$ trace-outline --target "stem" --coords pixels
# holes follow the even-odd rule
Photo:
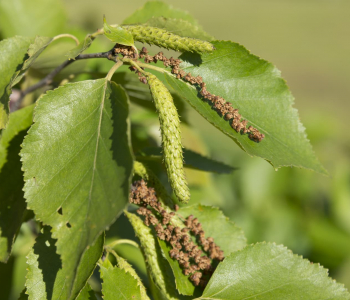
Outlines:
[[[110,69],[106,77],[108,81],[111,81],[111,79],[115,72],[119,67],[123,65],[123,61],[119,60],[118,60],[114,66]]]
[[[73,35],[69,34],[61,34],[56,36],[55,36],[52,41],[54,41],[61,38],[67,37],[73,39],[76,43],[78,46],[80,42],[79,42],[78,38]]]
[[[88,54],[81,54],[76,57],[75,60],[67,60],[57,67],[50,73],[45,77],[37,83],[32,86],[21,92],[21,96],[20,97],[16,103],[16,107],[19,108],[24,98],[27,94],[31,93],[36,90],[52,83],[55,76],[65,68],[75,61],[84,59],[99,58],[106,58],[110,60],[113,60],[112,50],[107,52],[96,53]]]
[[[161,73],[165,73],[168,72],[168,73],[170,72],[165,69],[151,65],[144,63],[138,62],[138,64],[137,62],[138,66],[145,68],[151,69],[157,71]]]
[[[119,239],[121,240],[117,240],[105,246],[105,248],[108,248],[113,249],[116,245],[121,244],[129,244],[135,246],[137,248],[139,248],[139,245],[135,242],[131,240],[127,239]]]
[[[107,249],[106,250],[108,254],[111,253],[117,260],[119,258],[116,252],[112,249],[109,248]]]
[[[104,33],[104,28],[101,28],[99,29],[94,33],[90,35],[92,36],[90,37],[94,38],[100,35],[103,35]],[[118,25],[116,24],[114,24],[109,26],[113,27],[117,27]]]

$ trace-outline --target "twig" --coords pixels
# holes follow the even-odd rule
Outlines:
[[[44,78],[37,83],[27,88],[26,90],[22,91],[20,96],[16,103],[16,108],[20,107],[21,104],[24,98],[27,94],[31,93],[36,90],[52,83],[55,76],[65,68],[75,61],[78,60],[96,58],[107,58],[107,59],[115,61],[115,58],[112,51],[107,51],[109,52],[94,53],[90,54],[81,54],[76,57],[75,60],[67,60],[57,67],[50,73]]]

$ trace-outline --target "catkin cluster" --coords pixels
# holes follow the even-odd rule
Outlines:
[[[213,45],[209,42],[197,39],[179,36],[169,32],[169,31],[155,27],[148,26],[142,25],[127,25],[122,27],[126,29],[133,35],[134,40],[144,43],[152,44],[163,48],[170,49],[177,51],[184,52],[188,51],[201,53],[202,52],[209,52],[215,49]]]
[[[130,196],[130,202],[141,207],[136,211],[139,215],[144,216],[144,224],[147,226],[153,225],[159,239],[167,241],[172,247],[169,253],[170,257],[178,261],[185,275],[192,281],[195,286],[200,285],[205,287],[214,270],[211,262],[215,259],[219,261],[224,259],[223,251],[215,244],[213,238],[205,238],[205,234],[200,223],[192,215],[187,218],[185,222],[186,227],[182,228],[175,226],[171,219],[175,217],[175,212],[167,212],[162,205],[157,199],[154,189],[148,186],[144,180],[134,182],[132,186]],[[191,233],[196,238],[198,243],[204,251],[204,256],[202,250],[192,241]]]
[[[203,97],[205,99],[212,103],[213,108],[230,123],[231,127],[238,132],[242,134],[248,134],[249,138],[255,142],[259,142],[264,139],[265,135],[259,132],[260,131],[252,126],[247,127],[248,121],[243,119],[242,121],[242,116],[238,113],[238,109],[233,108],[231,103],[227,101],[223,98],[219,96],[215,95],[211,93],[206,89],[206,85],[201,76],[193,77],[191,73],[187,73],[179,67],[181,60],[172,58],[169,59],[164,56],[163,52],[160,52],[153,56],[148,55],[147,49],[144,46],[140,52],[140,58],[144,58],[144,61],[147,63],[162,61],[165,67],[172,67],[172,73],[175,74],[178,79],[182,79],[187,82],[200,88],[200,93]]]

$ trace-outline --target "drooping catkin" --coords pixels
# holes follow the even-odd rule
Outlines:
[[[139,176],[146,181],[148,181],[155,189],[157,194],[157,198],[164,204],[169,207],[174,207],[174,204],[171,198],[167,192],[165,188],[154,173],[142,163],[137,161],[134,161],[134,174]]]
[[[149,26],[141,25],[127,25],[122,27],[126,29],[133,35],[134,40],[144,43],[178,51],[183,52],[187,51],[200,53],[213,51],[215,48],[210,42],[204,41],[197,39],[179,36],[172,33],[164,29]]]
[[[153,282],[160,291],[165,299],[174,300],[178,299],[176,293],[175,294],[176,288],[172,275],[171,271],[167,267],[166,261],[161,261],[166,259],[162,255],[158,242],[152,232],[151,228],[147,227],[139,217],[134,214],[124,211],[125,214],[129,220],[134,230],[136,235],[140,241],[143,254],[145,259],[146,265],[148,272],[151,277]]]
[[[180,125],[179,117],[171,95],[170,93],[163,83],[155,76],[149,73],[145,73],[156,108],[158,112],[162,138],[163,156],[169,180],[172,188],[175,194],[180,201],[186,203],[190,200],[190,193],[184,171],[183,162],[183,158],[181,138]]]
[[[175,212],[170,211],[159,202],[154,188],[148,186],[147,182],[142,179],[133,183],[131,187],[129,202],[139,206],[136,213],[143,217],[144,225],[153,227],[158,238],[163,241],[170,244],[172,248],[169,252],[169,256],[174,260],[177,260],[182,270],[184,275],[189,276],[189,280],[195,285],[205,287],[214,271],[215,267],[212,263],[214,259],[220,261],[224,260],[224,253],[211,237],[206,238],[201,223],[191,215],[186,220],[184,225]],[[197,245],[192,239],[191,234],[196,237]],[[205,252],[200,249],[199,244]]]

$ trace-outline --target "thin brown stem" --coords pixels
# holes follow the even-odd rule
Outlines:
[[[52,83],[54,78],[65,68],[75,61],[79,60],[95,58],[104,58],[115,61],[115,58],[112,51],[107,51],[109,52],[94,53],[90,54],[81,54],[77,56],[74,60],[67,60],[57,67],[50,73],[45,77],[37,83],[29,87],[25,90],[21,92],[21,97],[17,100],[16,105],[17,109],[21,104],[25,96],[33,92],[38,89],[51,84]]]

